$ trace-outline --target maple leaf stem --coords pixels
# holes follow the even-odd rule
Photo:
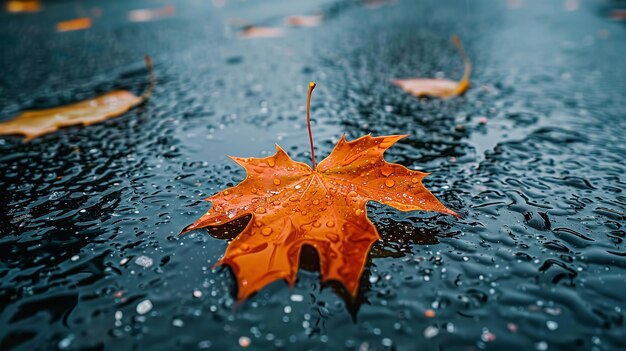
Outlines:
[[[144,101],[148,100],[152,94],[154,89],[156,85],[156,76],[154,72],[152,60],[150,56],[146,54],[145,59],[146,67],[148,71],[149,77],[149,83],[148,87],[142,95],[141,98]]]
[[[312,93],[316,85],[314,82],[310,82],[309,85],[307,101],[307,124],[311,150],[312,164],[312,168],[314,172],[316,169],[316,164],[314,151],[314,147],[311,128],[310,115],[310,109],[311,99]]]

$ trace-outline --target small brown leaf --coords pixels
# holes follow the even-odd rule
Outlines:
[[[129,21],[134,22],[146,22],[158,19],[164,17],[171,16],[175,14],[175,8],[173,5],[169,5],[162,8],[150,9],[140,9],[134,10],[129,12],[128,17]]]
[[[368,8],[373,9],[374,9],[390,4],[395,3],[398,1],[396,0],[362,0],[362,4]]]
[[[22,1],[14,0],[9,0],[6,4],[6,11],[10,13],[17,13],[36,12],[40,11],[42,6],[40,0],[20,0]]]
[[[285,30],[281,28],[271,27],[259,27],[248,25],[242,30],[237,34],[241,38],[270,38],[281,37],[286,34]]]
[[[0,135],[7,135],[20,134],[25,136],[24,143],[35,138],[55,131],[62,127],[80,125],[86,126],[104,121],[118,116],[146,101],[150,96],[156,82],[150,57],[146,55],[146,62],[150,75],[150,85],[142,96],[137,96],[127,90],[119,90],[110,92],[103,95],[80,102],[55,108],[25,111],[10,120],[0,123]]]
[[[296,27],[315,27],[320,25],[324,17],[320,15],[311,15],[309,16],[290,16],[285,19],[285,24],[289,26]]]
[[[64,21],[57,23],[57,32],[64,32],[80,30],[88,29],[92,26],[92,22],[91,18],[87,17],[80,18]]]
[[[457,48],[464,61],[464,73],[461,80],[457,82],[445,79],[422,78],[404,79],[395,79],[391,82],[398,86],[408,93],[417,97],[423,97],[425,96],[446,99],[452,98],[464,94],[470,85],[469,79],[471,72],[471,64],[465,53],[459,38],[453,35],[452,41]]]
[[[626,20],[626,9],[616,9],[618,10],[613,10],[610,15],[611,19],[618,21],[622,21]]]

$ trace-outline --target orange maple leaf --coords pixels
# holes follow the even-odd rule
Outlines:
[[[284,279],[293,287],[299,265],[300,253],[303,245],[310,245],[319,253],[322,281],[337,280],[355,297],[370,248],[380,237],[366,213],[366,202],[375,201],[403,211],[427,210],[458,216],[455,212],[447,208],[421,184],[427,173],[411,170],[401,165],[385,162],[383,152],[406,135],[372,137],[368,135],[349,142],[343,136],[329,156],[316,167],[310,128],[310,97],[315,84],[310,83],[307,111],[313,168],[293,160],[277,145],[275,155],[264,158],[231,158],[246,170],[247,178],[239,184],[206,199],[214,205],[196,222],[184,228],[181,234],[204,227],[219,226],[250,214],[252,218],[246,227],[229,245],[223,258],[217,265],[227,264],[231,267],[238,279],[238,299],[244,299],[276,279]]]
[[[116,117],[145,102],[151,95],[156,82],[150,57],[145,57],[147,67],[150,74],[150,85],[143,95],[139,96],[125,90],[115,90],[91,99],[63,106],[48,109],[28,110],[21,113],[8,121],[0,122],[0,135],[7,135],[20,134],[25,136],[24,142],[58,130],[59,128],[76,125],[88,126],[97,123]]]
[[[464,51],[463,47],[459,38],[455,35],[452,39],[453,44],[457,47],[458,51],[464,62],[464,72],[460,82],[444,79],[421,78],[401,79],[395,79],[391,82],[398,86],[406,92],[417,97],[434,97],[446,99],[462,95],[466,92],[470,85],[469,79],[471,72],[471,64]]]

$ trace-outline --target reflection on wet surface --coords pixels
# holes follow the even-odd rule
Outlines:
[[[38,13],[0,13],[0,118],[6,119],[26,109],[52,107],[86,99],[117,88],[140,93],[145,85],[144,54],[152,53],[160,83],[150,101],[120,117],[88,128],[71,127],[23,145],[18,138],[0,138],[0,349],[234,349],[238,347],[300,349],[496,349],[514,345],[520,349],[615,350],[625,348],[624,327],[626,183],[623,92],[626,85],[625,49],[626,26],[608,17],[612,10],[598,4],[530,1],[416,2],[403,0],[363,6],[356,2],[227,2],[220,8],[209,2],[172,2],[176,13],[141,24],[127,21],[130,10],[168,7],[149,3],[44,3]],[[431,213],[402,213],[372,202],[367,209],[383,240],[373,247],[357,303],[347,302],[340,288],[320,286],[314,255],[308,252],[309,270],[301,270],[294,290],[276,281],[242,304],[234,302],[235,281],[229,269],[213,269],[228,243],[199,231],[180,238],[177,233],[207,210],[202,199],[241,180],[245,173],[225,155],[264,157],[273,153],[277,142],[297,161],[310,161],[304,109],[308,81],[319,83],[312,108],[318,156],[327,155],[344,131],[349,139],[364,135],[412,134],[388,151],[387,160],[431,173],[424,183],[446,205],[465,216],[459,220]],[[464,97],[447,101],[415,99],[389,83],[395,77],[458,75],[458,57],[449,43],[451,34],[459,34],[474,65],[472,87]],[[286,16],[316,14],[321,8],[325,21],[316,28],[289,28],[283,38],[239,40],[228,23],[234,17],[262,26],[281,26]],[[86,30],[56,34],[56,22],[89,15],[96,6],[102,12]]]

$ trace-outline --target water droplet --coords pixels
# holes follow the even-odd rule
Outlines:
[[[308,212],[306,210],[302,210],[301,213],[301,215],[305,216]]]
[[[274,167],[275,166],[275,162],[274,158],[271,158],[267,160],[267,164],[271,167]]]
[[[546,325],[549,330],[553,331],[557,329],[558,329],[558,323],[550,320],[546,322]]]
[[[394,186],[395,182],[392,179],[388,179],[385,181],[385,185],[390,188]]]
[[[356,191],[350,191],[348,194],[349,197],[356,197],[358,195]]]
[[[313,200],[313,204],[316,205],[320,204],[319,203],[319,201],[320,200],[317,199]]]
[[[332,221],[328,221],[326,224],[327,227],[331,228],[335,226],[335,223]]]
[[[245,244],[241,244],[240,247],[241,250],[244,251],[249,251],[250,249],[249,245]]]
[[[251,340],[249,337],[243,336],[241,337],[240,337],[238,341],[239,341],[239,345],[244,348],[246,348],[250,346],[251,344]]]
[[[152,311],[153,306],[152,302],[149,300],[144,300],[140,302],[139,302],[136,307],[136,312],[141,315],[148,313],[151,309]]]
[[[228,190],[224,190],[223,193],[225,195],[229,195],[230,192]]]
[[[496,335],[487,330],[484,330],[481,336],[481,340],[485,342],[491,342],[496,340]]]
[[[262,229],[261,233],[266,236],[270,235],[272,231],[272,228],[268,227],[266,227]]]
[[[276,185],[280,185],[281,183],[280,179],[275,178],[273,181],[274,184]]]
[[[194,290],[193,292],[193,296],[196,298],[201,298],[203,294],[202,293],[200,290]]]
[[[429,326],[425,328],[423,334],[425,338],[429,339],[434,337],[438,335],[439,331],[439,330],[437,327],[433,326]]]
[[[57,344],[58,348],[62,350],[67,349],[70,347],[73,342],[75,338],[75,337],[72,333],[65,338],[63,339]]]
[[[255,188],[252,188],[251,191],[251,193],[255,194],[259,191]]]
[[[274,207],[275,206],[278,206],[282,203],[280,201],[276,200],[274,201],[273,202]]]
[[[312,226],[316,228],[319,228],[321,225],[322,224],[316,221],[314,222],[313,222]]]
[[[359,216],[361,215],[363,211],[360,209],[356,209],[355,212],[356,215]]]
[[[266,213],[266,209],[263,207],[258,207],[255,211],[255,213],[259,214],[263,214]]]
[[[416,177],[414,177],[411,179],[412,183],[418,183],[419,181],[420,180]]]
[[[153,265],[153,261],[151,257],[145,256],[142,255],[142,256],[137,257],[134,262],[136,264],[145,268],[148,268],[152,266]]]
[[[294,294],[290,296],[290,300],[294,302],[302,302],[304,299],[305,298],[301,295],[297,294]]]

